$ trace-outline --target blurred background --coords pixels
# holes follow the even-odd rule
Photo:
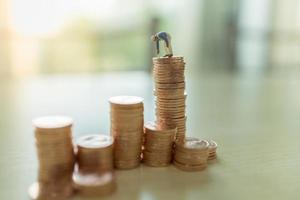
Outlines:
[[[20,77],[43,74],[76,73],[101,73],[105,71],[130,70],[150,71],[151,65],[151,59],[153,51],[150,35],[160,30],[169,31],[173,37],[174,53],[185,56],[190,68],[197,70],[241,72],[246,73],[256,73],[299,71],[300,57],[300,34],[300,2],[296,0],[226,0],[222,1],[214,0],[196,0],[178,1],[166,0],[162,1],[118,0],[103,1],[95,0],[86,1],[80,0],[54,0],[50,1],[42,0],[0,0],[0,77]]]

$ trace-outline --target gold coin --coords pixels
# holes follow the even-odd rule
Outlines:
[[[168,89],[184,88],[185,88],[185,82],[180,82],[182,83],[155,83],[155,88]]]
[[[186,137],[184,143],[182,144],[176,144],[176,148],[177,148],[184,151],[184,150],[199,151],[203,151],[208,150],[209,143],[205,140],[203,140],[196,138],[190,137]]]
[[[125,106],[141,106],[143,102],[143,98],[135,96],[115,96],[110,98],[109,97],[109,102],[114,105],[121,106],[121,107],[123,106],[127,107]]]
[[[89,149],[93,149],[104,148],[112,145],[113,143],[113,138],[110,136],[106,135],[102,135],[98,134],[100,135],[89,135],[81,137],[77,140],[77,143],[78,147]]]
[[[62,128],[70,126],[72,126],[73,122],[72,118],[65,116],[44,116],[46,117],[41,117],[37,118],[32,121],[33,125],[37,128],[44,129],[53,129]]]

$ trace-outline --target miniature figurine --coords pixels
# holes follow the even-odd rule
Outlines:
[[[165,32],[159,32],[155,34],[156,35],[151,36],[151,40],[154,42],[156,42],[156,52],[158,56],[160,52],[159,45],[160,40],[163,40],[164,42],[164,46],[166,54],[164,57],[172,57],[173,55],[171,44],[171,38],[170,34],[169,34]]]

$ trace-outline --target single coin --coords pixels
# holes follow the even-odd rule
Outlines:
[[[73,119],[69,117],[65,116],[43,116],[45,117],[41,117],[34,119],[32,122],[34,127],[35,126],[36,128],[47,129],[54,129],[66,127],[71,126],[73,123]]]
[[[165,99],[161,97],[156,97],[156,101],[167,102],[171,102],[175,103],[184,102],[186,100],[187,96],[187,94],[185,94],[185,95],[176,99],[171,100]]]
[[[170,57],[153,57],[153,61],[157,61],[168,60],[179,60],[177,59],[182,60],[183,58],[183,56],[174,56]]]
[[[173,124],[173,123],[177,124],[181,123],[185,123],[187,119],[187,116],[182,117],[178,118],[172,118],[157,116],[158,117],[157,121],[162,123],[165,124]]]
[[[176,108],[157,108],[156,106],[156,113],[159,113],[163,115],[165,114],[168,115],[168,114],[171,115],[180,115],[178,114],[182,115],[182,113],[184,118],[185,114],[185,108],[180,107]]]
[[[168,69],[165,67],[160,68],[162,69],[156,68],[153,69],[153,74],[154,78],[159,78],[157,79],[165,78],[169,78],[167,79],[174,78],[183,78],[185,76],[184,72],[184,68],[180,69],[173,67],[172,67]],[[186,81],[184,80],[180,81],[176,82],[178,83],[172,83],[175,84],[181,83]],[[160,83],[157,83],[155,80],[156,84],[158,84]]]
[[[102,148],[110,146],[113,144],[113,138],[111,136],[105,135],[88,135],[86,136],[80,137],[77,141],[77,145],[84,148]]]
[[[184,58],[178,58],[176,59],[162,60],[163,59],[153,60],[154,65],[155,64],[165,64],[172,63],[176,64],[181,63],[185,63],[183,59]]]
[[[186,137],[188,138],[185,138],[184,144],[181,146],[185,148],[187,149],[202,150],[208,149],[209,144],[206,140],[202,140],[197,138],[190,137]],[[180,147],[181,145],[180,143],[179,145]]]
[[[215,156],[208,156],[207,160],[213,160],[217,158],[217,155],[213,155]]]
[[[174,126],[171,128],[167,128],[161,125],[151,121],[147,121],[149,122],[146,122],[144,126],[146,130],[148,130],[154,132],[171,132],[171,133],[176,131],[176,127]]]
[[[185,78],[183,77],[174,77],[170,76],[163,78],[159,78],[154,76],[155,82],[160,83],[176,83],[184,81]]]
[[[115,96],[110,98],[109,97],[109,102],[113,104],[122,105],[133,105],[140,104],[142,103],[144,99],[140,97],[134,96]]]
[[[185,66],[186,63],[182,60],[173,61],[175,60],[171,61],[163,62],[153,62],[153,68],[157,67],[166,68],[166,69],[170,67],[178,67]]]
[[[156,74],[154,76],[154,80],[156,84],[176,84],[184,81],[185,77],[184,74],[173,73],[169,73],[169,74],[160,75]]]
[[[181,88],[185,88],[185,82],[180,82],[182,83],[169,84],[165,83],[165,84],[160,83],[156,83],[155,86],[156,88],[161,89],[174,89]]]
[[[168,115],[172,116],[172,119],[174,116],[178,116],[185,117],[185,109],[178,109],[180,108],[175,109],[171,109],[165,110],[160,108],[156,108],[155,110],[157,114],[158,113],[161,116],[168,116]]]
[[[167,77],[169,75],[175,75],[179,77],[185,76],[184,75],[184,71],[185,71],[184,67],[170,66],[163,66],[157,67],[156,65],[153,69],[153,75],[156,77]],[[172,78],[174,77],[170,77],[168,78]],[[184,81],[185,80],[181,81],[184,82]]]

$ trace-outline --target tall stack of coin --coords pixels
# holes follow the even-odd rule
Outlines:
[[[101,173],[105,171],[109,171],[113,170],[113,139],[111,136],[103,135],[88,135],[79,138],[76,143],[77,145],[78,152],[77,153],[77,158],[78,170],[83,173]]]
[[[212,160],[216,158],[217,156],[216,149],[217,151],[217,144],[216,142],[212,140],[208,140],[209,145],[209,149],[208,147],[209,151],[208,160]]]
[[[170,128],[166,129],[158,125],[153,122],[147,122],[144,127],[145,129],[145,140],[143,154],[143,162],[147,165],[155,167],[163,167],[168,165],[172,162],[173,145],[176,133],[176,127],[171,129]]]
[[[207,167],[207,163],[209,143],[207,141],[194,138],[187,137],[183,142],[184,143],[176,143],[175,150],[174,160],[173,162],[176,167],[182,170],[187,171],[199,171],[204,169]]]
[[[66,197],[71,196],[73,192],[72,185],[72,176],[75,158],[73,150],[72,137],[71,129],[73,122],[72,118],[61,116],[46,116],[48,117],[43,117],[33,120],[33,124],[35,128],[35,138],[39,165],[38,174],[38,182],[32,185],[29,191],[31,198],[36,199],[49,199],[52,197]]]
[[[112,193],[116,188],[116,183],[114,173],[110,171],[106,171],[108,172],[98,173],[92,173],[84,174],[80,172],[74,172],[73,176],[73,180],[75,189],[79,192],[80,195],[85,196],[91,197],[96,196],[104,196]]]
[[[111,107],[111,134],[114,138],[114,163],[116,168],[121,169],[128,169],[137,167],[140,163],[141,155],[141,150],[143,135],[143,125],[144,121],[143,112],[144,109],[143,104],[143,98],[134,96],[118,96],[112,97],[109,100]]]
[[[155,84],[155,88],[154,93],[156,97],[156,112],[157,122],[165,124],[167,126],[173,127],[175,125],[177,129],[176,139],[179,141],[183,141],[185,137],[186,126],[185,99],[186,101],[185,86],[185,75],[184,77],[185,63],[183,57],[157,57],[153,59],[153,72]]]

